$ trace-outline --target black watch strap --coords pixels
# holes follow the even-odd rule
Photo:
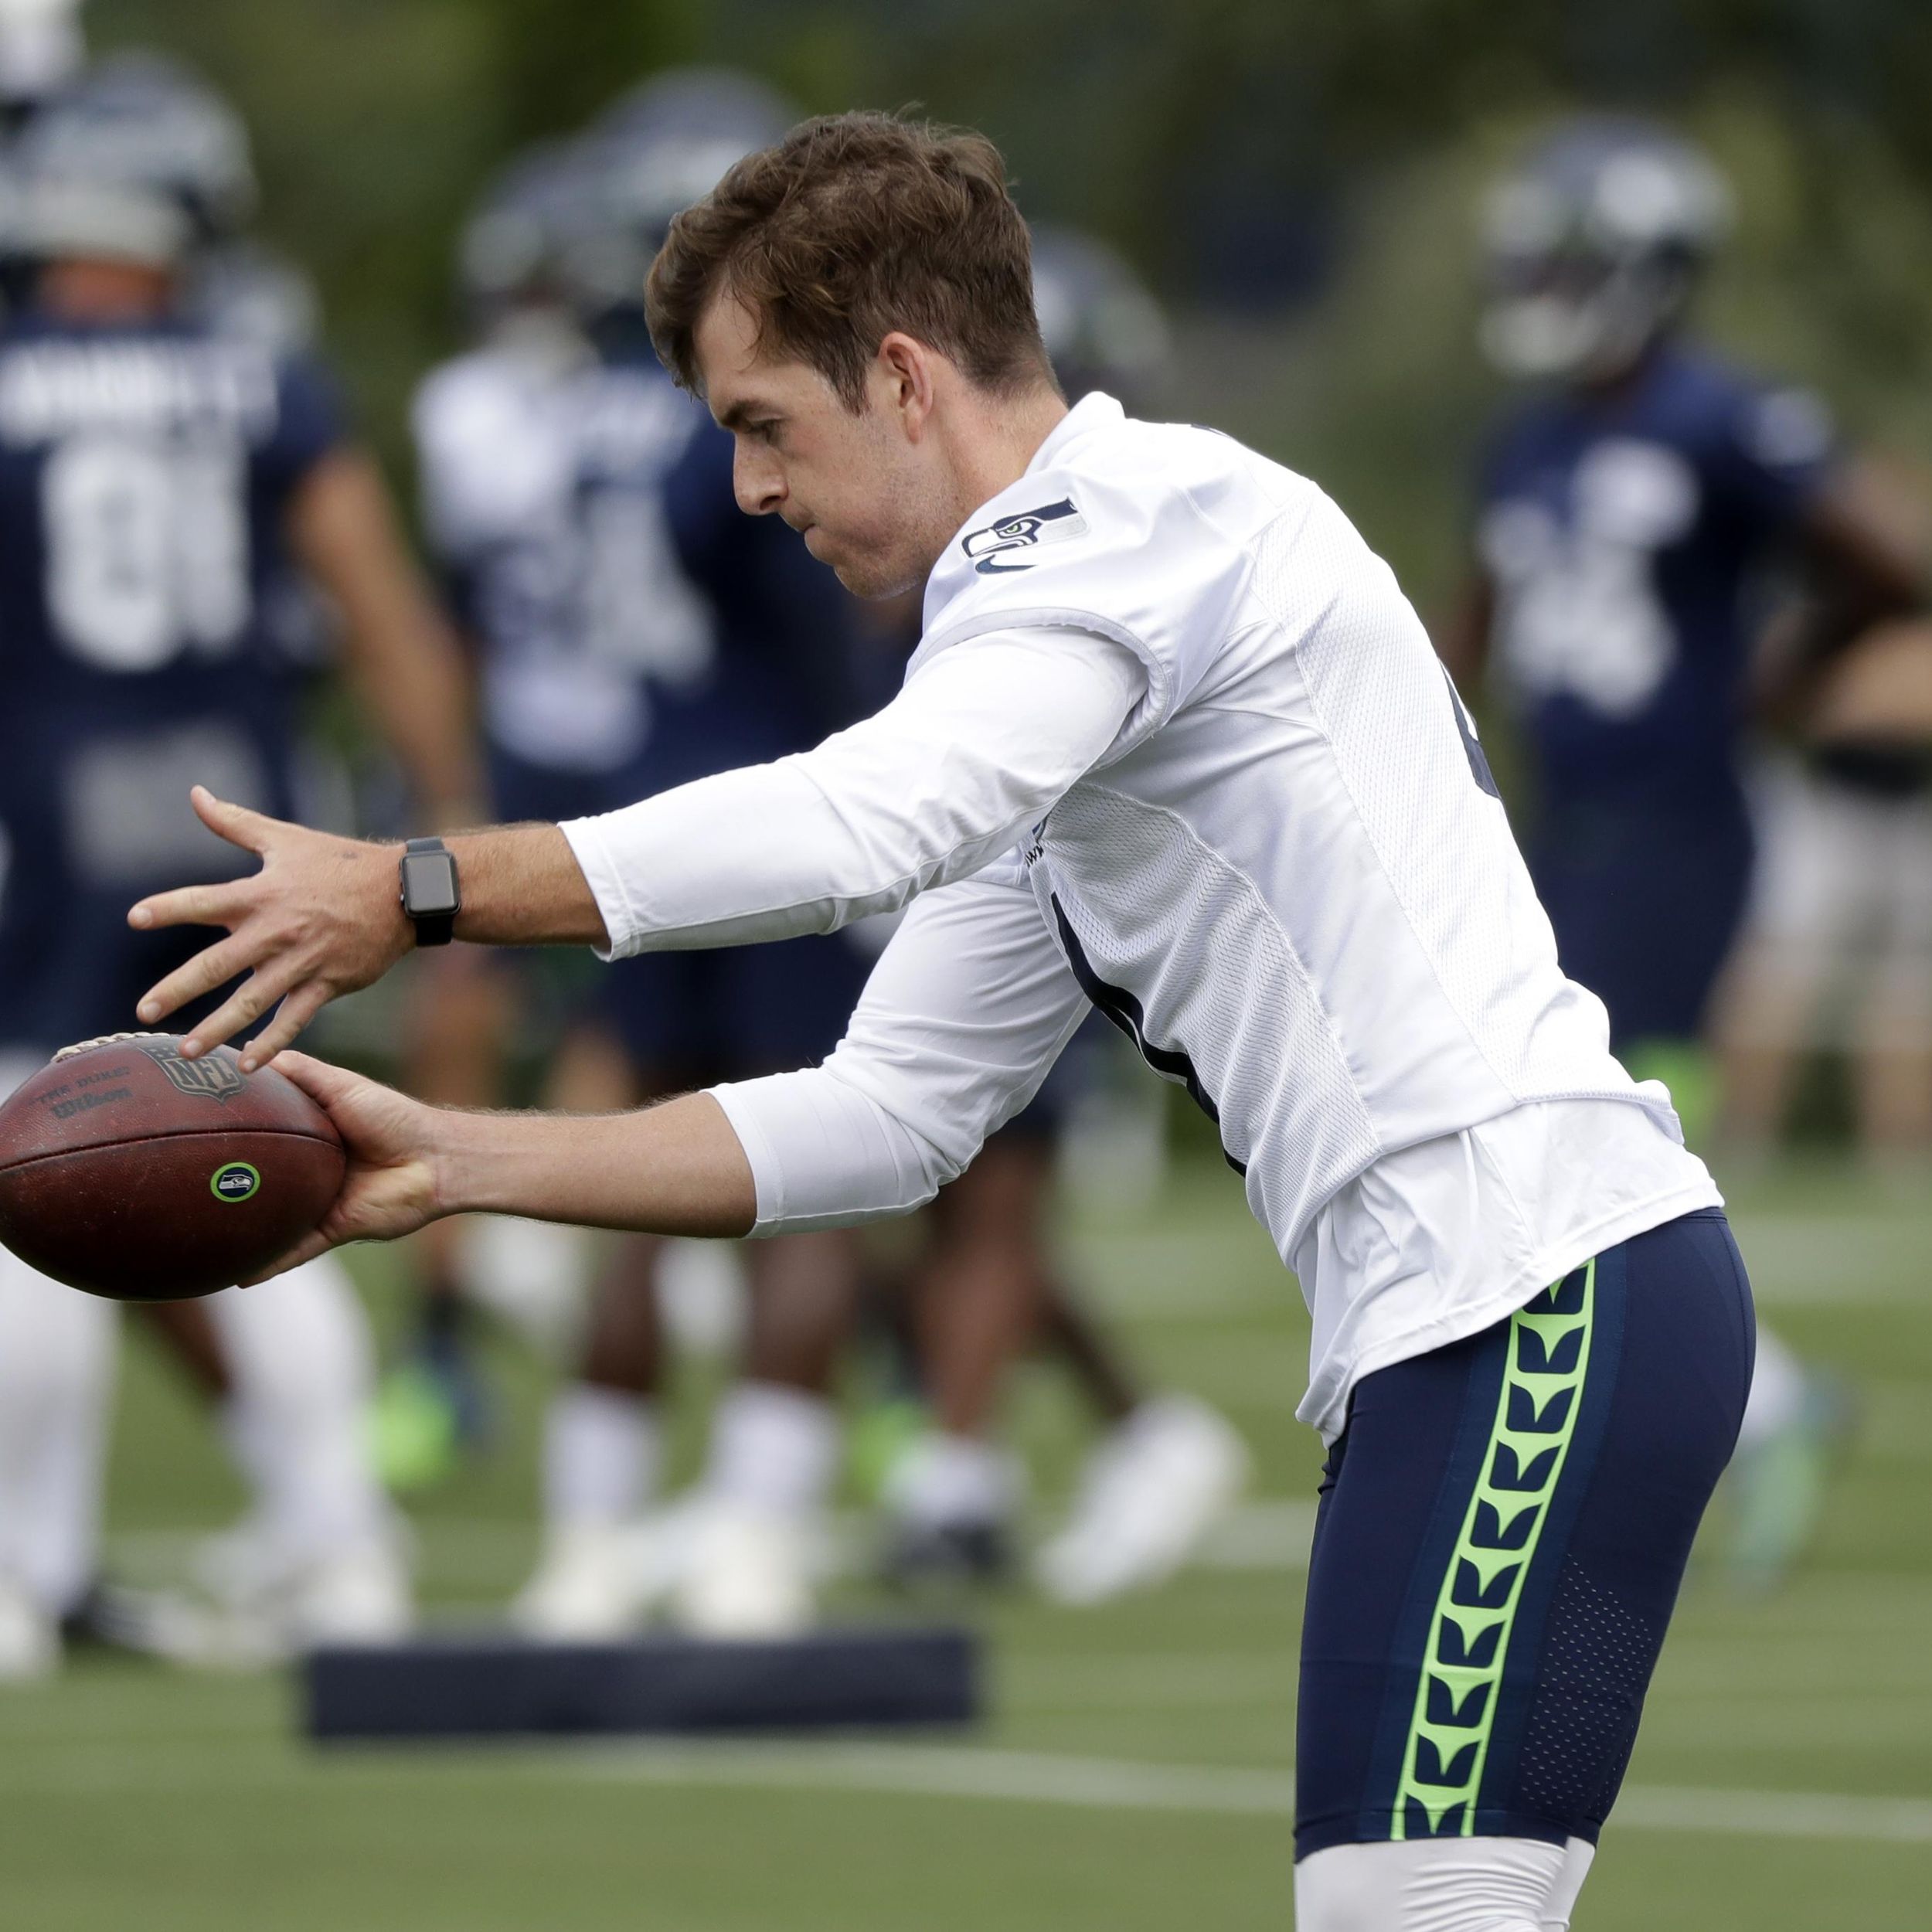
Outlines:
[[[401,904],[414,927],[417,945],[423,947],[451,944],[461,900],[455,859],[439,837],[423,837],[407,841],[400,863]]]

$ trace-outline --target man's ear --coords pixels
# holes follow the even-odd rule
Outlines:
[[[881,340],[876,360],[876,372],[886,406],[900,423],[909,442],[920,441],[933,413],[936,373],[934,353],[927,345],[902,332],[892,332]]]

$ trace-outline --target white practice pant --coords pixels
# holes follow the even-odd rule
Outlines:
[[[338,1260],[328,1255],[256,1290],[223,1291],[209,1306],[230,1362],[235,1391],[227,1418],[230,1442],[253,1496],[257,1520],[281,1561],[295,1566],[383,1533],[387,1506],[366,1456],[362,1427],[374,1373],[366,1318]],[[0,1249],[0,1572],[21,1584],[48,1614],[58,1616],[78,1601],[97,1573],[104,1451],[112,1403],[119,1325],[117,1304],[51,1281]]]
[[[93,1580],[97,1567],[103,1457],[114,1389],[118,1311],[115,1304],[53,1282],[0,1248],[0,1573],[19,1586],[49,1615],[57,1617],[75,1605]]]
[[[1565,1932],[1594,1855],[1594,1846],[1573,1838],[1564,1847],[1522,1838],[1475,1836],[1344,1845],[1314,1852],[1296,1865],[1294,1889],[1297,1932]]]
[[[365,1311],[338,1257],[331,1253],[251,1290],[228,1289],[209,1298],[209,1310],[228,1359],[234,1390],[227,1419],[230,1442],[253,1494],[256,1520],[279,1563],[293,1568],[345,1549],[362,1549],[385,1534],[389,1509],[369,1456],[365,1423],[376,1377],[374,1349]]]

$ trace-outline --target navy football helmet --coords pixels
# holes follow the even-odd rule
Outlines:
[[[23,130],[16,145],[22,248],[37,257],[94,251],[163,264],[177,264],[198,249],[234,236],[253,213],[257,192],[246,129],[232,108],[206,83],[173,62],[150,53],[130,53],[104,60],[40,111]]]
[[[1032,248],[1036,308],[1045,345],[1061,388],[1071,402],[1097,389],[1114,394],[1131,410],[1140,409],[1165,372],[1171,349],[1168,324],[1156,299],[1122,257],[1105,243],[1083,231],[1043,224],[1032,230]]]
[[[621,97],[600,115],[585,138],[601,175],[598,203],[604,240],[593,258],[596,297],[608,307],[638,301],[645,274],[675,216],[709,192],[733,165],[747,155],[781,141],[798,117],[791,104],[760,81],[729,70],[692,68],[667,71]]]
[[[605,247],[597,207],[603,178],[587,145],[577,139],[541,143],[512,158],[485,187],[462,232],[458,253],[458,284],[472,321],[487,330],[519,313],[568,315],[582,308],[603,275],[597,258]]]
[[[1490,295],[1480,329],[1485,351],[1510,376],[1584,381],[1612,378],[1631,366],[1682,315],[1702,268],[1729,230],[1731,196],[1722,175],[1701,150],[1662,127],[1641,120],[1604,117],[1574,121],[1542,143],[1492,191],[1484,221]]]

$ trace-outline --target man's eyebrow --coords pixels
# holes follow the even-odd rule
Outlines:
[[[750,399],[741,399],[732,403],[725,411],[716,415],[716,420],[725,430],[735,430],[744,427],[750,415],[765,406]]]

